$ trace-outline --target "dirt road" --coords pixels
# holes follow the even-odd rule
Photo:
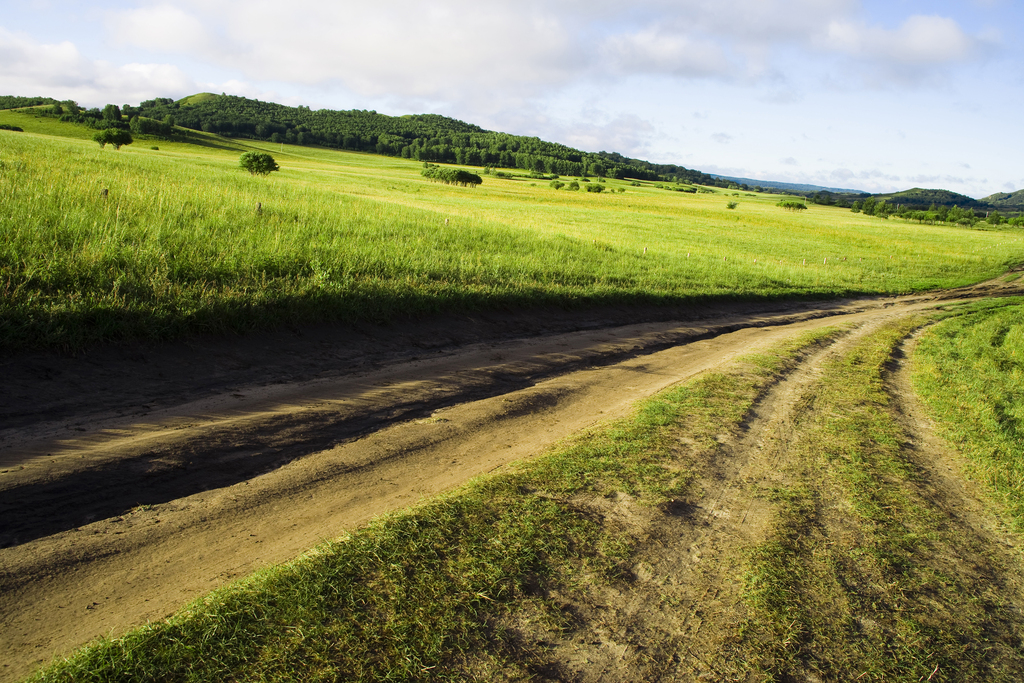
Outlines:
[[[863,325],[929,308],[944,300],[1021,293],[1020,285],[999,280],[963,290],[900,298],[785,305],[760,311],[748,305],[727,310],[676,311],[676,319],[624,324],[636,312],[620,311],[532,320],[522,316],[409,325],[405,330],[296,330],[258,339],[196,342],[189,346],[105,349],[80,358],[27,356],[5,361],[5,389],[0,405],[0,649],[5,653],[0,680],[16,680],[53,657],[98,636],[113,634],[169,614],[191,599],[259,567],[285,561],[384,512],[400,508],[515,460],[529,457],[577,431],[626,413],[635,400],[805,329],[829,325]]]

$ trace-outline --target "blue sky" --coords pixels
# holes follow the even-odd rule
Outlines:
[[[372,2],[301,0],[110,0],[106,1],[18,0],[0,12],[0,94],[53,96],[89,106],[134,103],[157,96],[177,98],[203,91],[234,94],[317,109],[371,109],[390,114],[437,112],[496,130],[536,136],[592,151],[605,150],[721,174],[882,192],[913,187],[945,188],[976,197],[1024,188],[1024,126],[1019,124],[1024,105],[1024,3],[1019,0],[659,0],[626,2],[605,0],[379,0]]]

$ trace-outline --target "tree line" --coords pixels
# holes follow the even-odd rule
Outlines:
[[[1006,219],[998,210],[983,211],[956,206],[948,206],[932,203],[927,210],[917,209],[901,204],[895,204],[871,196],[854,201],[851,206],[851,212],[884,218],[892,216],[927,224],[948,223],[966,226],[973,226],[983,221],[991,225],[1000,225],[1007,224],[1018,227],[1024,226],[1024,215]]]
[[[50,101],[49,105],[38,109],[36,113],[41,116],[55,118],[61,121],[82,124],[101,131],[108,130],[122,130],[137,135],[147,135],[155,137],[169,138],[174,135],[175,122],[173,116],[165,115],[158,120],[146,116],[141,109],[127,104],[120,106],[113,104],[107,104],[101,109],[97,107],[88,109],[80,107],[74,100]],[[28,104],[22,106],[39,106]]]

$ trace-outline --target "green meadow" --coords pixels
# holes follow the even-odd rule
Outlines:
[[[546,180],[489,177],[477,189],[440,185],[421,176],[419,162],[351,152],[232,140],[199,133],[174,141],[141,139],[118,151],[91,143],[91,129],[5,110],[0,122],[20,126],[25,132],[0,131],[0,345],[8,351],[29,348],[78,348],[109,340],[178,338],[197,333],[239,332],[313,321],[389,321],[399,316],[485,310],[700,302],[901,293],[966,284],[991,277],[1024,260],[1024,233],[920,225],[862,216],[837,208],[812,205],[798,214],[775,207],[778,196],[724,191],[693,194],[664,190],[659,183],[608,180],[602,193],[551,189]],[[282,169],[266,177],[252,177],[238,166],[239,153],[255,149],[272,153]]]

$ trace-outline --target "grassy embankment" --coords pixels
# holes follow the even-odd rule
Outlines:
[[[26,133],[0,132],[0,348],[75,348],[105,340],[178,337],[199,332],[241,331],[315,320],[389,320],[401,315],[491,309],[636,303],[671,304],[701,301],[905,292],[960,285],[994,276],[1024,259],[1024,240],[1019,232],[987,232],[884,221],[816,205],[798,215],[776,208],[777,196],[678,193],[611,180],[603,194],[551,190],[544,181],[486,179],[478,189],[445,187],[419,177],[420,164],[405,160],[293,146],[252,145],[197,133],[194,144],[140,141],[117,152],[89,142],[89,129],[15,112],[0,112],[0,120],[24,127]],[[239,152],[255,147],[274,153],[283,170],[267,178],[250,178],[236,165]]]
[[[1012,298],[980,302],[951,308],[946,319],[932,328],[922,337],[915,355],[915,383],[940,422],[940,430],[966,458],[965,469],[968,475],[984,484],[1002,504],[1019,532],[1024,530],[1024,299]]]

